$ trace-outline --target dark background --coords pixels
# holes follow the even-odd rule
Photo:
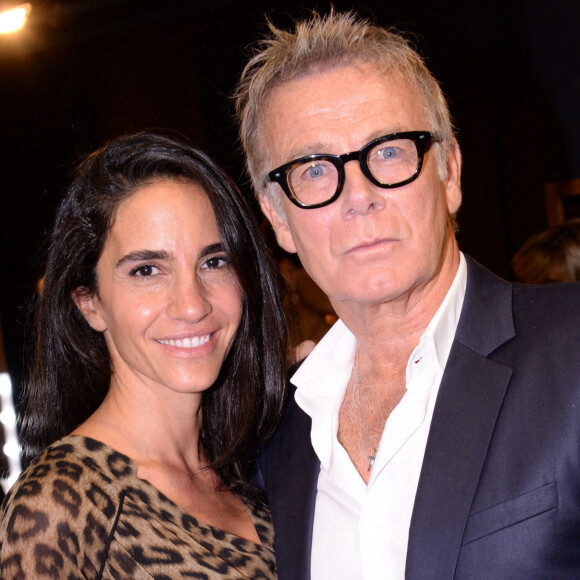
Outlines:
[[[21,377],[27,306],[41,271],[39,246],[50,224],[73,162],[112,137],[146,128],[162,128],[177,131],[208,152],[235,177],[249,196],[229,98],[249,52],[248,45],[265,32],[264,13],[280,26],[289,26],[292,17],[306,15],[308,8],[328,9],[329,2],[303,3],[213,0],[88,0],[61,2],[31,0],[34,7],[28,27],[18,35],[0,39],[0,310],[8,368],[17,386]],[[363,4],[335,1],[337,9],[353,8],[382,25],[412,32],[414,42],[448,95],[464,158],[463,186],[464,200],[459,216],[461,248],[498,274],[511,278],[510,258],[525,239],[546,226],[543,183],[580,178],[580,124],[577,106],[580,96],[578,56],[580,52],[578,0],[430,0],[368,1]]]

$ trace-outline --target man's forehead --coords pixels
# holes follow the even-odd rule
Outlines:
[[[369,141],[386,134],[407,130],[426,130],[431,127],[424,126],[427,116],[421,98],[413,84],[396,71],[377,70],[371,63],[357,63],[314,72],[279,85],[271,91],[262,108],[261,131],[264,147],[278,149],[282,146],[285,157],[294,158],[315,153],[345,153],[346,149],[334,152],[329,149],[336,141],[336,134],[345,131],[356,136],[353,143],[338,145],[358,148]]]
[[[276,117],[284,113],[280,106],[281,102],[299,110],[302,101],[319,97],[317,104],[317,113],[332,115],[337,115],[337,105],[343,95],[348,95],[351,104],[358,102],[364,102],[369,96],[370,83],[365,81],[374,81],[374,87],[380,86],[380,97],[383,102],[387,103],[393,93],[404,93],[406,101],[422,100],[420,93],[415,83],[407,76],[394,69],[385,69],[370,62],[357,62],[315,70],[280,83],[273,87],[267,94],[262,104],[260,122],[268,121],[270,116]],[[346,81],[358,78],[359,82],[354,85]],[[331,85],[334,91],[326,90]]]
[[[315,84],[320,83],[324,83],[326,79],[351,75],[353,72],[365,76],[371,75],[383,79],[385,83],[394,82],[406,85],[414,91],[413,84],[408,75],[392,67],[388,67],[380,62],[356,60],[354,61],[342,61],[327,65],[316,66],[306,70],[302,73],[294,76],[286,80],[277,82],[266,95],[265,101],[267,102],[271,97],[284,93],[295,85],[302,84],[308,84],[310,80]]]

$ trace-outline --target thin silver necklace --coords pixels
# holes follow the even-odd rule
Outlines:
[[[359,353],[357,348],[355,359],[354,372],[354,377],[355,388],[357,395],[357,403],[360,410],[360,391],[361,379],[359,373]],[[367,471],[370,472],[375,462],[377,453],[377,447],[372,446],[372,450],[370,455],[367,455],[368,460],[368,464]],[[367,432],[367,439],[370,439],[370,437]]]

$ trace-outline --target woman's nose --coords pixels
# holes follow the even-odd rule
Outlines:
[[[177,280],[172,289],[168,311],[169,315],[173,318],[180,319],[190,322],[196,322],[202,319],[211,312],[211,304],[207,298],[205,290],[202,283],[194,276],[190,276],[184,279]]]

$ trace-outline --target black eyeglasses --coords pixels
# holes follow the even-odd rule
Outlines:
[[[418,177],[422,169],[425,152],[432,142],[441,142],[440,138],[427,131],[409,131],[382,136],[368,143],[360,150],[340,155],[318,154],[303,157],[282,165],[268,174],[269,181],[279,183],[287,197],[297,206],[306,209],[313,209],[332,204],[340,195],[344,186],[345,176],[344,166],[348,161],[358,160],[363,174],[376,186],[387,189],[399,187],[411,182]]]

